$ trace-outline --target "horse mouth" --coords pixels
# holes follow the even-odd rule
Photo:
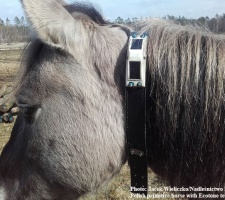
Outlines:
[[[40,106],[34,105],[36,106],[22,103],[17,102],[19,103],[17,104],[21,113],[23,114],[25,120],[28,124],[32,124],[33,123],[35,119],[37,119],[39,115],[41,110]]]

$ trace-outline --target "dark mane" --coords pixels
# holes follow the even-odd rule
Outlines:
[[[88,3],[84,2],[75,2],[75,3],[67,5],[64,6],[67,11],[71,13],[75,12],[79,12],[84,14],[91,18],[93,21],[100,25],[106,25],[110,23],[104,19],[101,13],[97,7],[95,6],[97,5],[91,4],[89,1]]]

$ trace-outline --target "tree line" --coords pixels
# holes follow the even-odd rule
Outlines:
[[[182,25],[190,24],[197,25],[201,27],[204,27],[213,32],[217,34],[224,34],[225,32],[225,14],[219,15],[217,14],[216,16],[212,18],[207,17],[201,17],[197,19],[188,19],[184,17],[178,17],[178,18],[171,16],[167,15],[169,16],[165,17],[167,19],[172,20],[176,22],[181,24]]]
[[[170,15],[163,17],[163,19],[165,19],[173,21],[176,23],[183,25],[192,24],[190,25],[195,25],[206,28],[207,29],[217,34],[224,34],[225,32],[225,14],[220,15],[216,14],[216,16],[212,18],[207,17],[201,17],[197,19],[189,19],[181,16],[177,17]],[[118,17],[114,22],[121,24],[124,24],[131,25],[137,21],[137,20],[141,20],[137,18],[133,18],[131,19],[129,18],[125,20],[120,17]]]
[[[28,40],[29,36],[29,26],[25,18],[22,16],[21,18],[15,17],[12,23],[8,18],[5,21],[0,18],[0,43],[4,43],[19,42],[24,42]]]
[[[20,18],[16,16],[12,22],[7,18],[5,21],[0,18],[0,43],[20,42],[24,42],[28,40],[29,36],[29,25],[26,20],[23,16]],[[163,17],[164,19],[171,20],[182,25],[191,24],[205,27],[211,31],[218,34],[224,34],[225,32],[225,14],[219,15],[217,14],[216,16],[212,18],[207,17],[201,17],[197,19],[188,19],[184,17],[177,17],[170,15]],[[129,19],[131,18],[126,19],[126,20],[120,17],[119,17],[112,22],[116,23],[121,24],[131,25],[137,21],[143,19],[133,18]]]

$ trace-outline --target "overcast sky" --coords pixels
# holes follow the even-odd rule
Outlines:
[[[198,18],[202,16],[214,17],[217,14],[221,15],[221,14],[225,13],[225,0],[111,0],[113,1],[105,0],[92,0],[91,2],[95,3],[100,7],[103,14],[105,18],[111,20],[115,20],[119,16],[124,19],[136,17],[138,18],[145,17],[162,17],[168,14],[178,17],[179,16],[184,16],[188,18]],[[4,20],[8,17],[11,21],[17,16],[20,18],[23,14],[23,12],[20,4],[20,0],[0,0],[0,18]],[[66,2],[74,2],[71,0],[66,0]]]

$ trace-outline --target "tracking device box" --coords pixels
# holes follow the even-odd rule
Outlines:
[[[139,36],[134,32],[132,32],[129,39],[128,54],[126,66],[126,86],[129,87],[145,87],[146,71],[146,59],[147,45],[148,35],[147,33],[143,33],[143,34]]]

